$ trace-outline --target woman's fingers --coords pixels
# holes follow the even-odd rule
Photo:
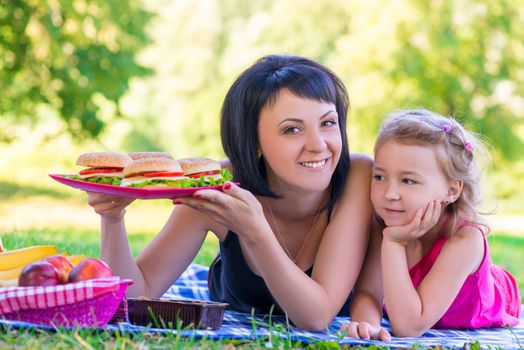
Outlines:
[[[125,213],[125,209],[134,199],[125,197],[113,196],[91,192],[87,192],[88,196],[88,204],[93,208],[95,212],[103,217],[103,218],[112,220],[117,219],[121,219]]]
[[[212,190],[200,190],[194,193],[194,198],[202,198],[207,199],[211,201],[216,201],[220,202],[226,200],[229,196],[240,200],[243,202],[247,202],[249,197],[248,194],[251,194],[233,183],[234,182],[227,181],[222,184],[222,191]]]
[[[88,204],[93,207],[99,207],[97,206],[108,207],[118,207],[120,206],[125,207],[135,200],[127,197],[113,196],[103,194],[91,192],[87,192],[88,196]]]
[[[108,195],[91,192],[87,192],[88,198],[88,204],[93,207],[101,203],[110,202],[111,202],[111,196]]]
[[[195,192],[192,197],[186,197],[173,200],[173,204],[184,204],[198,209],[207,208],[210,203],[216,203],[223,208],[238,209],[243,206],[248,206],[254,203],[258,203],[255,197],[248,192],[233,183],[228,181],[222,185],[222,191],[211,189],[205,190],[207,189],[200,190]]]

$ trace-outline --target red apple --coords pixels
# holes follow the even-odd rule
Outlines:
[[[69,274],[72,268],[73,268],[73,264],[65,257],[61,255],[55,255],[44,258],[42,261],[47,262],[54,266],[58,273],[60,278],[61,283],[67,283]]]
[[[69,283],[75,282],[98,278],[106,277],[110,277],[113,275],[111,270],[109,266],[104,262],[100,260],[92,258],[86,258],[81,261],[70,271],[68,281]]]
[[[29,264],[21,271],[19,278],[18,285],[21,286],[51,286],[60,284],[60,278],[58,273],[54,266],[47,262],[40,261]]]

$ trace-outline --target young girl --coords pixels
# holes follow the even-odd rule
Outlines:
[[[268,313],[275,306],[274,313],[286,312],[294,323],[301,328],[323,330],[349,301],[349,297],[364,259],[372,216],[369,188],[371,179],[371,160],[364,156],[349,153],[346,132],[346,121],[349,103],[344,85],[329,69],[307,58],[283,55],[271,55],[261,59],[241,74],[226,95],[221,114],[221,129],[222,143],[240,187],[230,182],[223,184],[223,191],[209,190],[197,191],[193,197],[177,199],[171,215],[161,231],[135,260],[130,251],[124,221],[125,208],[132,200],[93,193],[89,193],[89,203],[101,217],[102,227],[101,255],[117,275],[133,279],[135,283],[129,290],[129,296],[160,297],[189,265],[201,247],[209,230],[220,240],[220,255],[209,270],[209,286],[212,299],[226,302],[234,309],[246,312]]]
[[[515,280],[507,271],[491,263],[486,236],[489,230],[483,222],[477,207],[480,201],[479,185],[480,173],[477,162],[477,154],[483,151],[481,143],[455,120],[422,109],[400,111],[392,114],[382,124],[375,147],[375,158],[371,188],[371,199],[378,221],[384,225],[373,234],[366,263],[358,282],[356,294],[351,312],[352,322],[344,327],[352,337],[389,339],[389,335],[380,325],[383,287],[384,306],[394,334],[398,336],[418,336],[431,328],[468,328],[512,326],[518,323],[520,308],[520,296]]]

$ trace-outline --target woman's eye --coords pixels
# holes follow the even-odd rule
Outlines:
[[[323,121],[322,124],[323,127],[331,127],[337,125],[336,121],[332,120],[325,120],[327,121]]]
[[[300,132],[300,128],[296,127],[289,127],[285,129],[284,130],[284,134],[298,134],[296,133]]]
[[[416,184],[416,181],[415,181],[411,179],[406,179],[408,178],[404,179],[403,180],[404,183],[409,185]]]

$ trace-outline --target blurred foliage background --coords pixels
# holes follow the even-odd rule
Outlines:
[[[499,213],[521,216],[524,211],[524,50],[524,0],[310,0],[104,0],[0,0],[0,187],[5,199],[13,200],[30,185],[57,188],[46,176],[47,172],[76,172],[74,163],[79,152],[95,150],[165,150],[180,158],[188,156],[223,157],[219,136],[219,109],[227,89],[238,74],[258,58],[268,53],[286,53],[309,56],[328,66],[340,76],[349,89],[352,107],[349,122],[350,148],[370,155],[378,126],[386,113],[394,109],[419,106],[454,116],[492,145],[492,165],[487,172],[488,211],[496,206]]]

